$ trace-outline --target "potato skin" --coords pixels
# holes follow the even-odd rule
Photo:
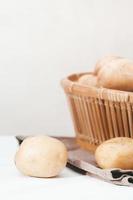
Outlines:
[[[28,176],[39,177],[53,177],[58,175],[64,168],[67,162],[67,151],[65,145],[60,141],[56,139],[46,136],[35,136],[33,137],[29,137],[24,140],[20,146],[15,156],[15,163],[18,170],[23,174]]]
[[[127,169],[133,169],[133,139],[125,137],[118,137],[106,141],[102,143],[102,144],[98,146],[95,152],[95,158],[98,165],[100,167],[104,169],[116,168]]]
[[[112,55],[109,55],[105,56],[97,61],[96,66],[95,64],[94,75],[98,75],[98,74],[103,67],[105,67],[111,62],[117,59],[121,59],[121,57]]]
[[[98,86],[97,81],[97,76],[95,76],[92,74],[87,74],[82,76],[81,76],[78,81],[78,83],[83,84],[81,85],[85,85],[97,87]]]
[[[98,75],[98,82],[101,87],[105,87],[106,88],[119,90],[124,91],[133,91],[133,61],[131,61],[127,59],[118,59],[116,60],[115,60],[110,63],[105,67],[103,67],[100,71]]]

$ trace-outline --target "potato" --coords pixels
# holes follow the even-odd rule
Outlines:
[[[102,144],[98,146],[95,153],[95,157],[96,161],[99,166],[100,167],[104,169],[113,168],[129,169],[133,169],[133,139],[125,137],[118,137],[106,141],[102,143]]]
[[[117,56],[110,55],[106,56],[101,59],[97,62],[95,66],[94,73],[96,75],[98,75],[99,71],[104,67],[105,67],[111,62],[117,59],[121,59],[121,57]]]
[[[33,136],[35,137],[30,137],[25,139],[22,143],[17,152],[15,158],[15,164],[19,171],[25,175],[36,177],[52,177],[56,176],[62,171],[65,166],[67,162],[67,151],[65,145],[60,141],[56,139],[48,137],[49,136]]]
[[[127,59],[119,59],[115,60],[110,63],[105,67],[103,67],[100,71],[98,75],[98,82],[100,86],[111,89],[114,89],[126,91],[133,91],[133,61],[131,61]]]
[[[88,74],[81,76],[78,81],[79,83],[85,85],[92,86],[96,87],[97,85],[97,77],[91,74]]]

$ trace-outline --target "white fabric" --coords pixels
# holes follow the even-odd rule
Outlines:
[[[24,199],[25,200],[30,200],[30,199],[34,200],[38,199],[51,200],[72,200],[70,199],[77,200],[98,200],[109,199],[107,200],[118,199],[122,200],[129,199],[133,199],[133,188],[129,187],[118,186],[110,184],[93,177],[81,175],[70,170],[66,168],[59,177],[46,179],[40,178],[25,177],[19,173],[14,164],[14,156],[18,146],[15,138],[10,136],[11,137],[0,137],[0,199],[3,200],[9,199],[18,200]]]

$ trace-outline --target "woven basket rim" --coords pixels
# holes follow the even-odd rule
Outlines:
[[[64,90],[67,94],[72,95],[88,97],[92,97],[96,98],[101,99],[118,102],[128,102],[132,103],[133,101],[133,92],[129,92],[125,91],[116,90],[104,88],[100,88],[92,86],[84,85],[77,82],[78,79],[83,75],[89,74],[93,74],[93,72],[83,72],[81,73],[76,73],[72,74],[61,80],[61,84],[64,89]]]

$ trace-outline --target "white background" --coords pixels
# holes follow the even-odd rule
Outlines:
[[[73,130],[64,94],[60,86],[60,79],[71,73],[75,72],[88,71],[92,69],[97,59],[106,54],[114,54],[123,56],[133,58],[133,30],[132,26],[133,14],[133,0],[47,0],[25,0],[21,1],[15,0],[5,0],[0,2],[0,134],[38,134],[42,133],[47,134],[71,135],[74,131]]]

